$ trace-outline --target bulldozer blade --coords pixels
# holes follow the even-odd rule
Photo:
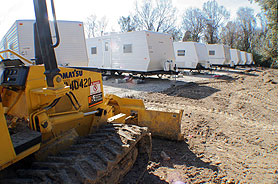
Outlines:
[[[164,138],[172,140],[183,140],[183,136],[181,132],[181,122],[183,111],[181,109],[178,113],[174,112],[168,112],[152,110],[148,110],[146,109],[142,100],[137,99],[121,98],[117,96],[109,94],[110,95],[106,95],[105,100],[106,105],[110,105],[113,106],[113,116],[117,116],[119,114],[125,114],[126,120],[130,117],[137,117],[136,121],[123,121],[124,118],[115,119],[115,122],[121,123],[125,123],[134,124],[140,126],[144,126],[149,128],[153,136]]]
[[[148,110],[140,110],[138,113],[138,126],[145,126],[149,128],[153,136],[165,138],[172,140],[183,140],[183,136],[181,133],[181,120],[183,112],[183,110],[180,110],[179,113]]]

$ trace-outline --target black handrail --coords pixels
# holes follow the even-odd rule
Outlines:
[[[55,9],[54,5],[54,1],[52,0],[51,1],[52,14],[53,16],[54,24],[56,39],[56,43],[54,45],[50,45],[53,47],[51,48],[55,48],[59,45],[60,41],[59,33],[58,28],[56,17]]]

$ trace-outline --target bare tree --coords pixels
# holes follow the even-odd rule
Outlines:
[[[202,12],[200,9],[196,8],[188,8],[184,13],[182,19],[182,26],[186,33],[186,40],[190,40],[194,41],[199,42],[200,38],[201,35],[205,27],[205,23],[206,23]],[[189,35],[190,33],[190,37]]]
[[[86,37],[89,38],[94,37],[96,36],[97,26],[97,22],[96,18],[97,19],[96,15],[93,14],[89,16],[89,18],[88,16],[86,21],[85,24],[85,29]]]
[[[183,35],[182,34],[181,28],[177,27],[175,27],[175,28],[168,31],[167,33],[171,34],[173,38],[174,41],[180,41],[181,40]]]
[[[157,15],[156,32],[171,32],[175,30],[175,24],[176,16],[175,18],[176,11],[177,11],[175,7],[173,7],[172,2],[171,0],[157,0],[156,3]]]
[[[191,31],[190,33],[190,31],[186,31],[183,36],[182,41],[184,42],[188,41],[192,41]]]
[[[105,15],[104,17],[103,17],[99,20],[98,20],[97,24],[98,22],[98,33],[99,35],[97,36],[103,36],[103,35],[106,30],[108,23],[108,21]]]
[[[144,0],[143,5],[139,6],[138,2],[136,1],[135,15],[133,17],[135,21],[141,29],[152,30],[154,30],[154,26],[156,19],[156,14],[157,14],[156,10],[153,5],[153,2],[150,0]]]
[[[151,0],[144,0],[142,5],[140,6],[137,1],[135,7],[135,12],[133,18],[135,23],[136,22],[137,23],[140,30],[147,30],[159,32],[173,32],[175,29],[175,24],[176,16],[175,18],[176,9],[172,4],[172,0],[157,0],[154,2]]]
[[[229,21],[226,25],[226,26],[222,28],[220,36],[221,36],[221,42],[224,44],[231,46],[231,48],[238,48],[238,45],[239,31],[237,22],[233,21]]]
[[[266,15],[264,12],[260,12],[262,13],[258,13],[256,16],[258,19],[260,23],[261,31],[262,34],[265,34],[267,31],[267,25],[268,23]]]
[[[108,22],[105,16],[98,20],[96,15],[92,14],[87,19],[85,23],[85,29],[86,37],[89,38],[93,37],[102,36],[106,29]]]
[[[237,12],[237,17],[238,23],[240,27],[240,41],[241,39],[240,46],[239,44],[241,50],[248,51],[250,51],[252,48],[251,41],[253,37],[253,35],[255,31],[256,23],[256,19],[254,15],[254,10],[250,8],[246,7],[241,7]]]
[[[225,7],[221,6],[219,6],[217,2],[214,0],[210,1],[209,1],[203,4],[203,11],[206,22],[205,40],[209,43],[217,43],[217,42],[219,38],[219,31],[222,26],[223,28],[224,23],[229,19],[230,15],[230,14],[226,9]]]
[[[126,17],[122,16],[119,18],[118,23],[120,26],[121,31],[124,32],[135,31],[137,27],[137,25],[131,17],[130,15]]]

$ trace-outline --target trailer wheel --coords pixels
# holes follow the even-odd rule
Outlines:
[[[140,74],[140,79],[144,80],[145,78],[146,77],[142,74]]]

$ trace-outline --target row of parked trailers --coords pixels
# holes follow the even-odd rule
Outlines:
[[[244,51],[240,51],[236,49],[232,49],[228,46],[221,44],[206,44],[195,42],[173,42],[172,37],[167,34],[145,31],[139,31],[135,32],[132,32],[116,34],[112,34],[100,37],[87,39],[86,42],[89,61],[89,66],[103,70],[150,72],[155,71],[159,72],[172,70],[175,66],[180,69],[209,69],[214,66],[225,66],[232,67],[242,65],[249,65],[254,64],[252,54]]]
[[[222,66],[233,67],[237,66],[250,65],[254,64],[253,57],[251,53],[249,53],[235,49],[232,49],[228,46],[221,44],[206,44],[194,42],[173,42],[174,50],[176,57],[176,63],[178,68],[191,69],[195,69],[210,68],[214,66]]]
[[[185,69],[209,69],[213,66],[228,66],[249,65],[253,64],[252,54],[237,50],[221,44],[206,44],[194,42],[173,42],[172,36],[168,34],[146,31],[142,31],[123,33],[113,33],[100,37],[92,38],[85,40],[83,23],[75,21],[58,21],[61,43],[59,47],[55,50],[60,65],[65,66],[85,67],[105,71],[141,73],[168,73],[172,71],[176,68]],[[31,60],[35,60],[33,28],[34,20],[17,20],[12,26],[0,42],[0,50],[11,49]],[[54,33],[53,24],[51,22],[51,27],[54,43],[56,38]],[[11,58],[16,56],[10,55],[5,55],[4,58]]]

